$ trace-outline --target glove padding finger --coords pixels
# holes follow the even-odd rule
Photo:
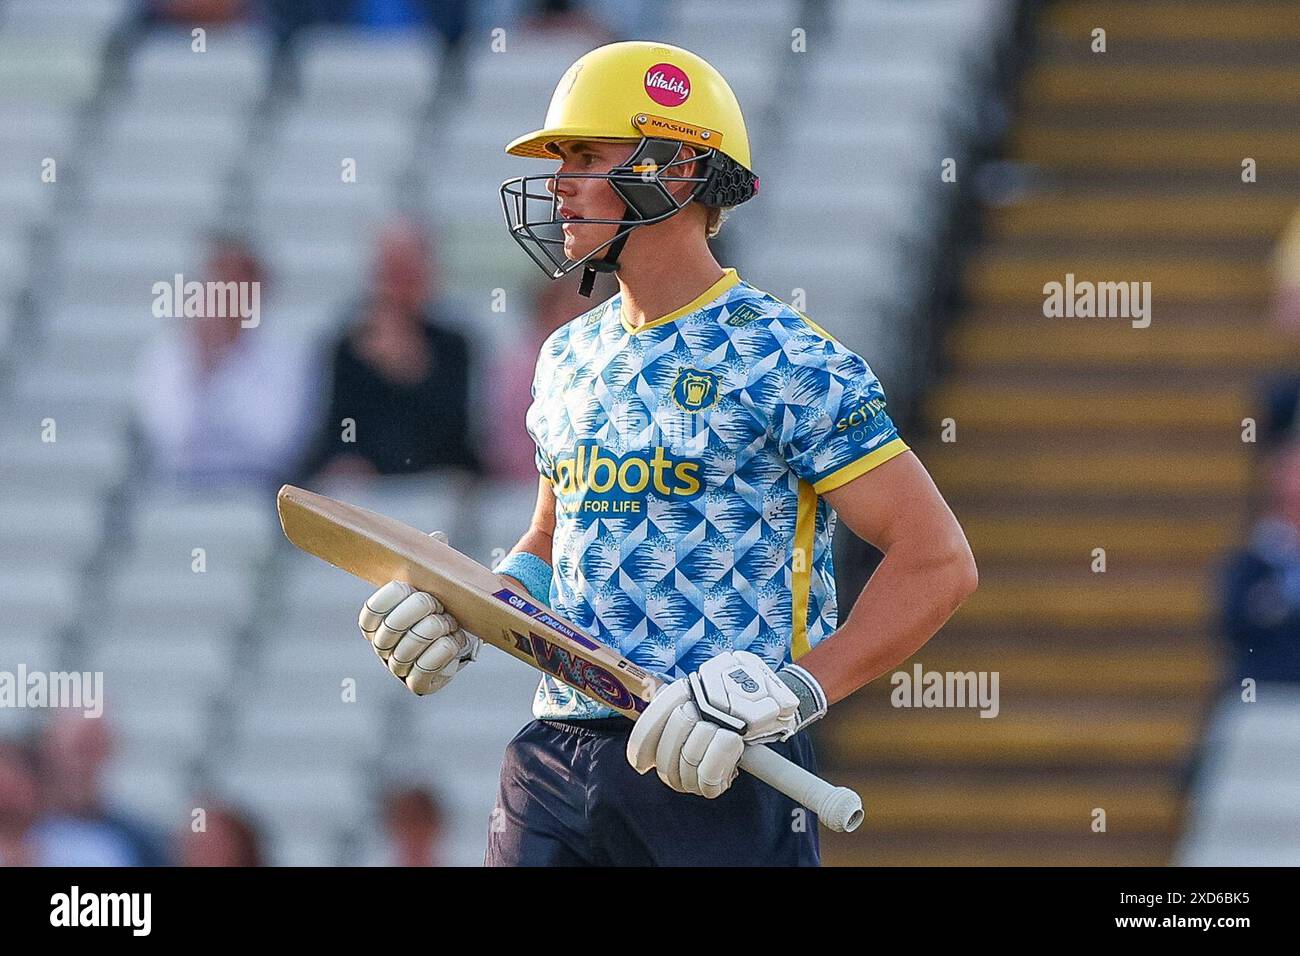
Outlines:
[[[423,696],[434,693],[443,688],[459,671],[464,663],[458,659],[454,659],[448,664],[437,670],[428,670],[421,667],[418,662],[410,667],[409,672],[404,681],[409,689],[418,696]]]
[[[459,622],[448,613],[430,615],[416,622],[393,649],[391,657],[400,663],[411,664],[440,639],[459,630]],[[448,660],[460,652],[460,647],[456,641],[451,641],[454,650]]]
[[[689,792],[683,782],[681,770],[681,753],[684,745],[699,721],[699,712],[692,701],[685,701],[674,709],[667,719],[656,748],[655,763],[658,775],[662,781],[673,789],[682,792]]]
[[[727,790],[739,774],[738,766],[746,745],[745,741],[738,733],[718,726],[710,739],[696,771],[697,783],[696,792],[709,799],[714,799]]]
[[[638,773],[644,774],[655,767],[655,756],[664,727],[677,706],[690,699],[691,695],[689,684],[684,678],[660,687],[646,709],[636,721],[628,738],[627,755],[629,762]]]
[[[678,758],[679,776],[684,792],[701,793],[698,773],[699,767],[718,729],[716,725],[706,720],[696,722],[683,744]]]
[[[423,669],[429,671],[441,671],[457,660],[465,657],[469,646],[468,637],[465,632],[457,628],[449,633],[427,640],[416,638],[419,644],[414,653],[405,658],[398,658],[397,649],[393,651],[387,662],[391,672],[404,679],[411,673],[414,663],[419,660]],[[444,630],[446,625],[440,619],[443,615],[433,615],[417,623],[399,644],[399,648],[412,649],[411,636],[427,624],[430,629],[436,631]]]
[[[417,667],[413,667],[405,682],[409,690],[418,696],[424,696],[435,693],[443,688],[454,675],[443,675],[438,672],[421,670]]]
[[[445,686],[466,664],[475,660],[481,645],[481,639],[462,630],[458,630],[451,634],[438,638],[409,668],[404,679],[409,689],[418,695],[433,693]]]
[[[364,637],[373,644],[374,635],[387,614],[416,590],[411,585],[398,581],[390,581],[371,595],[364,603],[359,615],[358,623]]]
[[[444,609],[442,605],[433,595],[420,591],[415,591],[388,613],[375,633],[373,642],[376,649],[385,660],[410,628],[422,619],[432,614],[442,613]]]

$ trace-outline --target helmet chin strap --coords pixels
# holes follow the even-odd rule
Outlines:
[[[578,291],[581,296],[590,298],[597,273],[615,273],[619,268],[618,258],[633,228],[632,226],[613,242],[602,258],[590,260],[585,264],[581,281]],[[630,219],[635,214],[629,204],[625,209],[624,219]]]

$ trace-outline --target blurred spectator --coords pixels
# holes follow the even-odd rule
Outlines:
[[[617,291],[614,279],[608,274],[599,274],[590,299],[579,295],[580,274],[576,271],[566,277],[545,283],[538,290],[526,339],[516,348],[503,352],[495,362],[488,382],[490,407],[494,410],[495,424],[492,443],[484,452],[490,472],[497,478],[536,481],[538,473],[534,463],[535,446],[525,426],[526,414],[533,400],[531,389],[537,359],[543,343],[552,332],[601,303]]]
[[[256,4],[253,0],[144,0],[142,7],[142,19],[146,25],[215,26],[229,25],[250,19],[255,12]]]
[[[1276,328],[1285,336],[1290,347],[1300,343],[1300,210],[1296,211],[1279,241],[1274,254],[1273,265],[1274,292],[1273,305],[1273,321]],[[1262,425],[1261,440],[1266,446],[1280,444],[1296,433],[1300,418],[1300,375],[1292,372],[1272,378],[1265,386],[1266,417]]]
[[[1300,681],[1300,377],[1293,370],[1273,377],[1264,383],[1264,406],[1259,435],[1263,469],[1263,504],[1245,547],[1229,557],[1225,570],[1222,614],[1224,631],[1231,643],[1233,675],[1236,680],[1249,677],[1259,681]],[[1292,349],[1300,340],[1300,210],[1296,211],[1279,239],[1273,256],[1273,323]]]
[[[151,470],[162,479],[206,485],[251,482],[280,483],[300,462],[309,442],[312,402],[318,390],[312,371],[314,352],[283,340],[258,318],[256,324],[237,315],[169,319],[174,326],[156,340],[142,358],[136,389],[136,416],[151,462]],[[257,283],[260,313],[263,275],[260,262],[250,247],[235,237],[220,237],[213,243],[207,271],[210,282]]]
[[[1275,289],[1274,306],[1274,317],[1277,327],[1294,339],[1300,339],[1300,208],[1293,215],[1279,241],[1274,254],[1273,267]]]
[[[152,836],[139,823],[105,808],[101,792],[103,768],[110,754],[111,743],[105,718],[86,718],[79,714],[61,713],[47,725],[41,737],[39,757],[42,817],[32,830],[38,862],[46,866],[151,866],[165,863]]]
[[[1293,441],[1267,454],[1267,502],[1263,516],[1256,522],[1246,548],[1230,557],[1225,574],[1223,622],[1232,650],[1235,679],[1249,677],[1259,681],[1300,681],[1300,441]]]
[[[468,0],[355,0],[355,21],[360,25],[372,28],[396,28],[427,25],[444,40],[449,47],[455,48],[464,36],[468,19]]]
[[[219,802],[200,799],[195,805],[205,808],[205,830],[197,832],[187,826],[181,834],[179,851],[180,865],[187,867],[260,867],[265,865],[260,836],[253,824],[236,810]]]
[[[475,472],[482,470],[471,442],[468,405],[471,382],[469,348],[465,338],[445,324],[446,307],[434,302],[437,287],[431,242],[413,222],[399,220],[380,233],[370,294],[359,306],[350,330],[336,345],[329,374],[329,405],[312,463],[328,474],[358,476],[414,472],[441,466],[459,467]]]
[[[1266,449],[1283,444],[1300,433],[1300,380],[1300,376],[1284,375],[1273,378],[1266,386],[1265,403],[1265,420],[1261,424],[1261,443]]]
[[[39,808],[37,780],[29,757],[20,747],[0,741],[0,866],[31,866],[37,863],[31,832]]]
[[[570,0],[534,0],[531,13],[525,20],[525,28],[561,34],[567,37],[581,37],[587,40],[593,48],[614,41],[616,37],[608,25],[591,10],[587,4]]]
[[[347,26],[351,25],[374,30],[401,29],[427,27],[444,40],[448,47],[454,49],[460,44],[468,25],[468,0],[261,0],[269,24],[281,45],[290,40],[296,32],[306,27],[320,25]]]
[[[288,43],[296,32],[306,27],[316,25],[339,25],[349,23],[357,0],[262,0],[266,17],[280,47]]]
[[[384,797],[382,816],[385,844],[383,865],[406,867],[433,867],[442,865],[443,817],[441,809],[428,791],[418,787],[407,787],[389,791]]]

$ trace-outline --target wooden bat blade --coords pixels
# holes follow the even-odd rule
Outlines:
[[[423,533],[386,516],[286,484],[277,495],[277,506],[285,535],[294,545],[353,575],[378,586],[397,579],[436,596],[467,631],[632,718],[643,711],[659,682],[656,677],[592,638],[468,556]]]
[[[285,535],[296,547],[378,587],[395,579],[435,595],[467,631],[635,720],[663,681],[587,635],[582,630],[516,589],[505,579],[453,548],[394,519],[287,484],[277,494],[277,508]],[[861,799],[848,788],[835,787],[765,746],[747,746],[739,766],[811,810],[832,830],[855,830],[863,818]]]

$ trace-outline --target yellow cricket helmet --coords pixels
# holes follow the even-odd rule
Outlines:
[[[596,271],[616,271],[617,258],[631,229],[664,220],[692,201],[715,207],[734,206],[755,196],[759,181],[751,170],[750,144],[738,100],[721,74],[704,59],[684,49],[661,43],[633,41],[608,44],[585,54],[566,71],[553,94],[543,127],[512,141],[505,149],[514,156],[560,159],[554,144],[564,140],[640,141],[626,161],[605,173],[559,173],[517,177],[501,184],[503,209],[510,234],[548,275],[556,279],[583,264],[586,268],[582,290],[587,295]],[[565,258],[558,203],[546,182],[567,177],[605,178],[627,205],[624,219],[591,221],[617,224],[621,227],[609,241],[576,261]],[[663,184],[686,181],[695,184],[684,200],[679,200]],[[680,176],[678,168],[695,162],[698,175]],[[693,147],[693,155],[681,156],[684,143]],[[608,249],[601,260],[593,257]]]
[[[563,140],[617,140],[656,136],[717,149],[748,170],[752,168],[747,130],[737,98],[722,75],[706,60],[687,50],[661,43],[633,41],[609,44],[593,50],[576,61],[562,77],[552,97],[543,128],[517,138],[505,148],[510,155],[556,159],[553,143]]]

